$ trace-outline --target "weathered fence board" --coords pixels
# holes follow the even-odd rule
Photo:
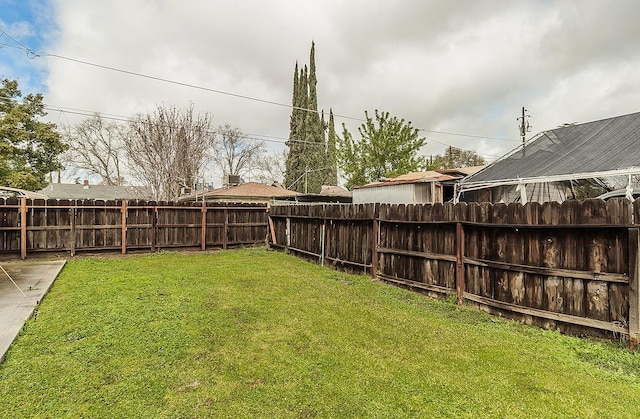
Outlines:
[[[638,334],[628,327],[630,320],[640,317],[629,310],[636,310],[637,298],[630,295],[629,280],[634,271],[633,261],[638,260],[637,247],[630,246],[629,238],[639,214],[637,207],[625,200],[588,200],[583,202],[569,201],[563,203],[493,204],[488,203],[416,205],[305,205],[271,208],[272,244],[304,257],[323,261],[340,261],[339,266],[351,268],[361,266],[380,278],[394,283],[438,293],[455,293],[485,308],[544,326],[590,334],[590,329],[619,333]]]

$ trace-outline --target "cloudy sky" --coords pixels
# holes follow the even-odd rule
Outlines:
[[[292,84],[294,63],[308,64],[311,41],[316,43],[319,107],[347,118],[336,118],[355,133],[358,122],[348,118],[364,118],[364,110],[380,109],[412,122],[428,140],[424,155],[442,154],[448,145],[478,151],[490,161],[516,147],[520,141],[517,118],[525,105],[532,128],[527,137],[565,123],[585,122],[639,111],[640,83],[639,13],[636,0],[528,0],[516,1],[494,0],[341,0],[106,0],[0,0],[0,76],[18,80],[24,93],[43,92],[52,122],[75,123],[84,111],[127,117],[140,112],[150,112],[159,104],[183,107],[193,102],[197,110],[212,113],[216,125],[230,124],[249,134],[267,136],[269,150],[283,150],[288,131],[290,108]],[[98,67],[103,66],[176,82],[171,83]],[[38,57],[26,53],[22,47],[41,53]]]

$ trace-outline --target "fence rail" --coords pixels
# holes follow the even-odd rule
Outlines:
[[[264,243],[268,232],[267,206],[257,204],[179,203],[136,201],[34,200],[9,198],[0,200],[0,211],[2,215],[0,222],[0,252],[7,254],[16,254],[25,259],[29,253],[44,252],[68,252],[72,255],[81,251],[118,251],[125,253],[130,250],[147,250],[154,251],[166,248],[192,248],[223,247]]]
[[[271,208],[272,245],[307,258],[349,269],[366,271],[376,278],[429,293],[456,294],[459,301],[465,300],[485,310],[543,326],[577,333],[604,334],[613,332],[628,335],[633,347],[640,337],[638,277],[640,273],[638,231],[638,207],[625,200],[590,200],[582,202],[513,204],[472,203],[423,205],[303,205]]]

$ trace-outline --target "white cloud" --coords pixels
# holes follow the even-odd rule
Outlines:
[[[294,62],[308,63],[311,40],[316,40],[319,108],[359,118],[368,110],[383,109],[424,129],[514,139],[510,142],[425,132],[431,140],[423,152],[430,154],[442,153],[447,144],[495,155],[503,154],[519,143],[517,118],[523,105],[530,111],[533,134],[566,122],[585,121],[638,111],[640,51],[635,44],[640,35],[633,0],[611,2],[562,0],[507,2],[495,0],[477,1],[315,1],[283,0],[170,1],[116,0],[105,2],[58,0],[53,7],[57,30],[47,42],[48,53],[228,92],[286,104],[290,103]],[[225,95],[137,77],[56,58],[44,60],[48,71],[46,101],[56,105],[124,115],[151,111],[160,103],[183,106],[192,101],[198,110],[212,112],[216,124],[228,123],[250,133],[287,137],[290,109]],[[345,121],[353,131],[358,123]]]

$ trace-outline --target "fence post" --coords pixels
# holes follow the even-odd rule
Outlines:
[[[371,275],[374,280],[377,276],[378,258],[378,251],[379,241],[378,243],[379,235],[379,222],[376,216],[374,210],[374,215],[372,229],[372,262]]]
[[[463,259],[464,255],[464,232],[463,228],[462,223],[458,222],[456,225],[456,281],[457,303],[462,305],[464,298],[464,263]]]
[[[229,227],[228,222],[228,212],[227,208],[224,208],[223,212],[224,216],[223,241],[223,249],[227,249],[227,245],[229,230],[228,232]]]
[[[126,200],[122,200],[121,211],[121,253],[126,255],[127,247],[127,240],[126,236],[127,224],[126,220],[127,216],[127,207]]]
[[[76,227],[77,205],[77,201],[74,201],[74,205],[70,209],[71,214],[70,217],[70,229],[71,227],[70,236],[70,252],[71,256],[75,256],[76,233]]]
[[[324,266],[325,253],[326,245],[326,218],[325,218],[321,227],[321,251],[320,262],[321,266]]]
[[[158,211],[157,206],[151,207],[151,251],[154,252],[156,251],[157,243],[157,217]]]
[[[632,349],[637,349],[640,336],[640,253],[640,229],[636,228],[629,228],[629,283],[628,287],[629,297],[629,344]]]
[[[201,250],[206,250],[206,242],[207,220],[207,211],[206,202],[202,200],[201,213],[202,211],[201,222],[202,223],[201,230]]]
[[[285,250],[288,252],[291,242],[291,226],[290,219],[288,216],[286,219],[286,241]]]
[[[26,259],[27,255],[27,206],[26,202],[27,198],[21,198],[20,211],[20,228],[21,234],[20,233],[21,242],[20,240],[21,259]]]

